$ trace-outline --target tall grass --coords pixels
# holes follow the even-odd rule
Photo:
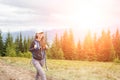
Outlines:
[[[120,78],[120,64],[116,64],[111,62],[95,62],[81,61],[77,61],[61,60],[56,60],[48,59],[47,62],[48,70],[47,72],[45,68],[44,68],[46,72],[47,76],[53,80],[119,80]],[[26,58],[10,57],[3,57],[5,58],[0,58],[0,60],[1,60],[7,63],[8,64],[12,65],[26,69],[31,70],[34,72],[35,72],[35,71],[34,67],[30,63],[31,60]]]

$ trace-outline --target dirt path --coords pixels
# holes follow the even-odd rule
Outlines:
[[[36,80],[34,79],[35,73],[34,72],[27,70],[23,70],[25,69],[20,68],[10,65],[3,63],[5,62],[0,61],[0,80]],[[49,78],[49,80],[50,80],[50,79]]]
[[[34,73],[30,71],[26,70],[24,70],[20,68],[10,65],[3,63],[5,62],[0,62],[0,80],[34,80]]]

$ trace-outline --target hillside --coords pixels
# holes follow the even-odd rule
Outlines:
[[[47,62],[48,67],[48,71],[44,68],[46,72],[48,80],[119,80],[120,78],[120,65],[119,63],[105,62],[95,62],[81,61],[77,61],[61,60],[52,60],[48,59]],[[12,57],[0,57],[0,80],[34,80],[35,73],[35,69],[34,68],[30,63],[30,59],[24,58]]]
[[[28,66],[23,65],[26,63],[22,63],[21,60],[19,64],[19,61],[20,59],[25,62],[25,60],[27,60],[27,62],[31,60],[26,59],[22,58],[17,58],[19,59],[15,58],[0,58],[0,80],[34,80],[35,75],[36,73],[35,74],[35,69],[33,67],[30,63],[31,62],[27,63],[27,65],[30,65]],[[47,80],[51,80],[49,77]]]

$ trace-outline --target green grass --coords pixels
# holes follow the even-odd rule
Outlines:
[[[118,64],[110,62],[96,62],[82,61],[78,61],[62,60],[57,60],[47,59],[47,65],[49,70],[47,71],[46,72],[47,76],[53,80],[119,80],[120,78],[120,64]],[[12,57],[0,57],[0,61],[1,60],[5,62],[10,65],[15,65],[13,66],[21,67],[25,69],[31,70],[35,72],[35,71],[34,67],[30,63],[31,59],[24,58]]]

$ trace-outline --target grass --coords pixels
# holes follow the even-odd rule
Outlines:
[[[48,77],[49,77],[53,80],[119,80],[120,78],[120,64],[118,64],[110,62],[96,62],[82,61],[78,61],[62,60],[57,60],[47,59],[48,72],[47,70],[46,73]],[[21,67],[25,69],[31,70],[35,72],[35,71],[34,67],[30,63],[31,60],[26,58],[10,57],[0,57],[0,61],[1,60],[5,62],[10,65],[15,65],[13,66]]]

